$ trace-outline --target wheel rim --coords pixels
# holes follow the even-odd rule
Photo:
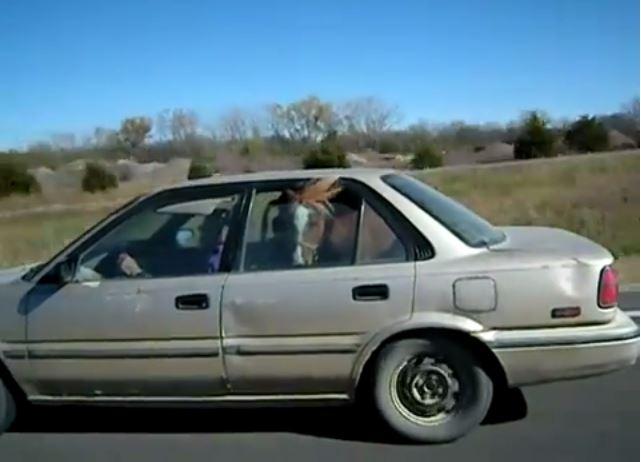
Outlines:
[[[394,406],[409,420],[422,425],[429,425],[441,422],[452,414],[457,404],[460,386],[457,378],[452,369],[443,361],[427,355],[417,355],[411,357],[404,362],[394,371],[390,383],[390,392]]]

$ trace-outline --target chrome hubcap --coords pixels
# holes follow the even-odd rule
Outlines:
[[[432,424],[444,419],[452,412],[456,405],[459,391],[459,383],[452,369],[446,363],[429,356],[421,355],[412,357],[403,363],[395,370],[390,383],[390,391],[394,405],[406,418],[420,424]]]

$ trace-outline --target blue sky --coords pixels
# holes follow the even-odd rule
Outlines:
[[[502,0],[488,1],[426,0],[309,1],[119,0],[0,0],[0,148],[19,147],[57,132],[90,133],[96,125],[117,127],[121,118],[132,115],[154,115],[163,108],[186,107],[200,111],[205,122],[213,122],[217,114],[231,106],[258,108],[272,101],[287,102],[311,94],[338,102],[354,96],[373,95],[400,106],[406,123],[421,118],[436,122],[456,119],[474,122],[512,120],[525,109],[541,108],[554,117],[614,111],[639,93],[639,0]]]

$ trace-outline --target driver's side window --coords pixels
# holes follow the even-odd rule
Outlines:
[[[208,197],[181,201],[169,200],[160,203],[153,201],[126,219],[83,252],[78,261],[75,279],[79,282],[108,279],[171,277],[213,273],[219,272],[232,215],[239,201],[239,194],[229,194],[216,197]]]

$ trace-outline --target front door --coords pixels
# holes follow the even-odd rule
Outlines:
[[[324,219],[320,232],[302,232],[292,221],[301,216],[288,197],[293,197],[297,188],[308,187],[291,184],[266,184],[258,186],[254,194],[244,241],[240,271],[231,274],[225,286],[222,308],[226,368],[233,394],[343,394],[347,391],[356,353],[366,334],[410,316],[413,302],[415,266],[410,246],[396,231],[389,214],[384,213],[382,200],[370,201],[351,183],[342,181],[341,190],[321,216],[312,216],[320,207],[311,206],[305,213],[312,226],[315,219]]]
[[[223,286],[228,275],[226,257],[241,196],[241,192],[219,187],[200,187],[160,194],[144,201],[74,251],[75,276],[72,282],[63,285],[56,279],[56,266],[30,290],[23,308],[27,318],[27,334],[30,371],[27,387],[31,395],[94,397],[187,397],[223,394],[226,390],[220,340],[219,308]]]

